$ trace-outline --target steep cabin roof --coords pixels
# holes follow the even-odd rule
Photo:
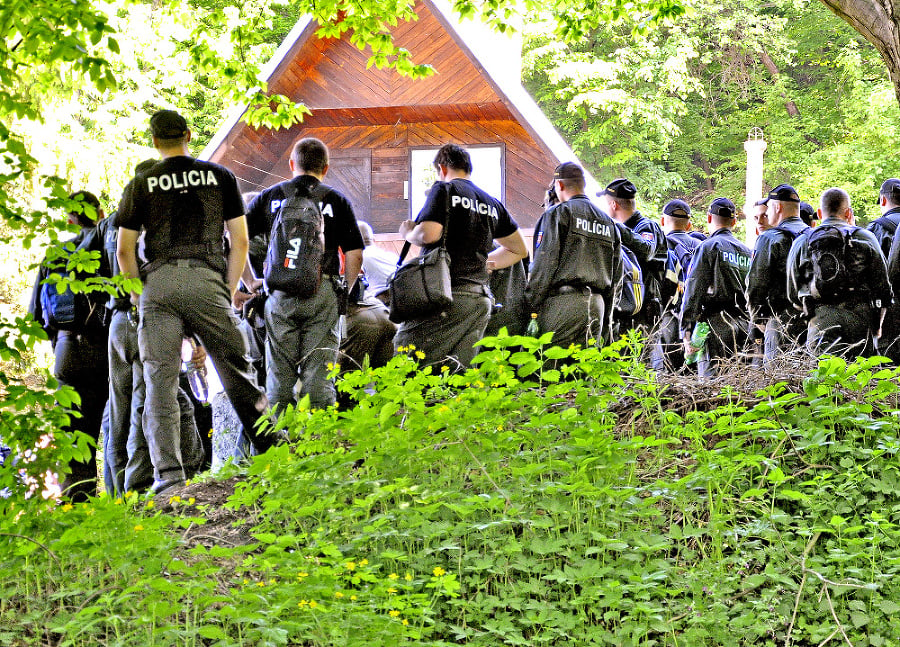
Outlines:
[[[419,20],[400,23],[391,31],[396,44],[409,50],[415,61],[431,63],[437,73],[416,81],[388,69],[366,68],[370,52],[360,50],[347,39],[319,39],[314,35],[318,25],[309,18],[299,21],[263,72],[270,90],[307,105],[313,111],[302,123],[285,130],[253,129],[239,120],[246,107],[237,107],[200,157],[229,167],[239,177],[243,191],[259,190],[290,177],[288,162],[292,144],[301,137],[315,136],[329,145],[331,161],[326,181],[349,196],[359,219],[368,221],[376,233],[395,233],[401,221],[412,216],[408,197],[412,149],[435,148],[450,141],[465,146],[494,145],[502,148],[504,204],[523,229],[531,228],[540,214],[543,195],[555,166],[562,161],[579,161],[520,83],[520,69],[507,57],[492,55],[485,47],[503,40],[500,35],[474,36],[434,0],[422,0],[414,7]],[[588,175],[588,195],[593,196],[598,186]]]

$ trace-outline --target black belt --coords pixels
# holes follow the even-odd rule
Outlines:
[[[551,294],[601,294],[601,291],[595,289],[588,286],[562,285],[551,290]]]
[[[460,283],[451,286],[451,292],[463,292],[477,294],[489,297],[491,296],[486,286],[480,284],[468,283]]]
[[[153,262],[142,268],[142,273],[146,275],[156,270],[165,265],[172,265],[180,267],[199,268],[208,269],[220,273],[224,273],[224,268],[216,268],[213,263],[202,259],[194,258],[170,258],[163,261],[157,262]]]
[[[320,277],[320,289],[328,283],[331,282],[334,289],[334,281],[341,278],[340,275],[325,274],[323,273]],[[294,297],[295,295],[285,291],[276,289],[271,291],[271,294],[277,294],[283,297]]]

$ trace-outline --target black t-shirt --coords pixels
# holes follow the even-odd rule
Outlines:
[[[324,185],[327,191],[321,201],[320,206],[325,224],[324,236],[325,242],[325,253],[322,270],[324,274],[336,275],[340,273],[340,259],[338,253],[339,247],[344,253],[365,248],[352,207],[345,196],[333,188]],[[260,234],[269,234],[282,201],[289,195],[293,195],[297,187],[304,185],[311,190],[321,183],[314,177],[309,175],[302,175],[273,186],[261,192],[251,203],[248,208],[248,228],[251,239]]]
[[[446,247],[450,260],[450,271],[452,284],[467,283],[487,284],[489,277],[486,265],[487,257],[493,247],[492,240],[512,235],[519,227],[501,203],[468,180],[456,178],[449,182],[435,182],[415,222],[436,222],[445,227]],[[425,246],[425,251],[441,246],[440,241]]]
[[[135,231],[146,230],[145,249],[147,260],[151,262],[167,258],[204,258],[204,254],[187,248],[206,247],[205,256],[217,266],[224,267],[223,247],[224,223],[243,215],[243,204],[234,175],[227,169],[219,165],[186,156],[177,156],[161,160],[145,173],[135,177],[123,195],[114,225]]]

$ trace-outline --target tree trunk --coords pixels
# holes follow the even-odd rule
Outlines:
[[[759,54],[761,61],[775,80],[779,79],[780,71],[765,50],[760,50]],[[790,117],[799,117],[800,113],[798,108],[794,102],[786,97],[785,93],[781,93],[782,98],[786,99],[785,107]]]
[[[711,192],[715,189],[712,179],[712,169],[707,159],[698,151],[694,151],[693,156],[693,163],[704,172],[704,179],[707,191]]]
[[[876,47],[886,64],[890,79],[894,86],[898,102],[900,104],[900,0],[820,0],[833,12],[848,23]]]

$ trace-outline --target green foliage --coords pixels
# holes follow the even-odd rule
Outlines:
[[[554,38],[547,22],[526,26],[525,83],[602,183],[623,174],[637,181],[645,211],[657,211],[668,198],[687,196],[695,206],[706,206],[713,195],[726,195],[743,204],[746,156],[743,145],[751,128],[762,127],[768,146],[765,156],[765,182],[769,186],[791,181],[812,204],[826,187],[840,185],[851,193],[858,218],[864,223],[880,215],[873,204],[882,179],[900,174],[893,148],[900,114],[893,89],[877,51],[818,2],[777,2],[764,5],[740,0],[723,3],[705,2],[692,5],[691,15],[676,21],[663,21],[655,31],[636,35],[626,25],[597,25],[581,42],[564,44]],[[788,101],[798,110],[794,116],[788,110]]]
[[[255,458],[226,506],[242,524],[239,541],[216,540],[216,531],[196,528],[219,512],[176,497],[165,503],[136,497],[40,511],[31,499],[0,517],[0,632],[11,644],[122,644],[491,645],[746,645],[819,644],[842,632],[853,645],[891,645],[895,634],[900,511],[893,500],[900,478],[897,467],[898,370],[880,368],[876,359],[852,364],[826,357],[795,394],[777,383],[747,402],[725,390],[715,410],[675,410],[625,341],[606,349],[552,348],[539,339],[502,336],[485,340],[475,368],[458,375],[418,367],[414,348],[381,369],[346,374],[339,387],[360,400],[352,411],[291,409],[282,420],[295,441]]]

